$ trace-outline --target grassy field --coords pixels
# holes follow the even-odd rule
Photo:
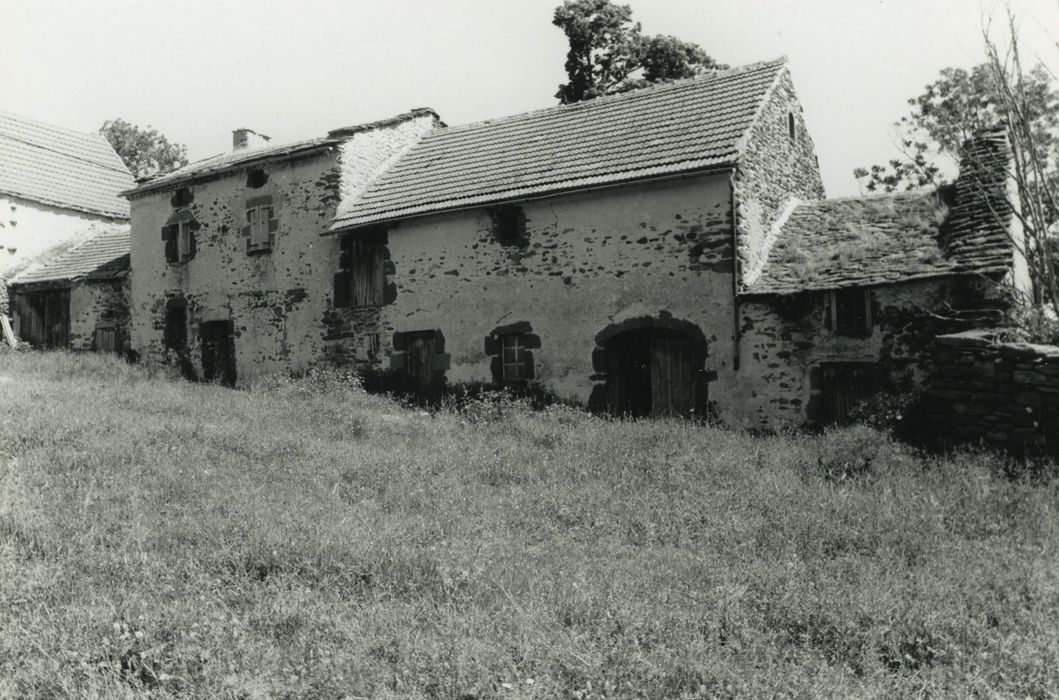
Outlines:
[[[0,354],[0,697],[418,697],[431,698],[776,697],[1056,697],[1059,688],[1059,480],[1038,469],[1033,479],[1005,476],[1021,466],[977,453],[925,458],[863,427],[817,436],[754,437],[676,421],[624,422],[600,420],[562,407],[535,414],[516,406],[483,404],[427,415],[360,392],[336,376],[317,376],[238,391],[178,382],[95,356]]]

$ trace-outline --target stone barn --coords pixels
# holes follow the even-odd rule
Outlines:
[[[114,353],[125,352],[128,344],[129,264],[130,234],[128,226],[114,225],[94,228],[83,241],[66,251],[28,268],[14,277],[10,285],[12,313],[16,337],[34,347],[45,349],[65,349]]]
[[[939,326],[922,320],[953,316],[955,325],[1003,304],[999,286],[1020,283],[1025,270],[1011,241],[1020,234],[1010,214],[983,201],[983,183],[1004,194],[1006,151],[1001,138],[981,142],[992,158],[939,194],[825,201],[815,152],[786,60],[782,58],[609,97],[449,128],[428,112],[338,132],[308,144],[225,156],[143,184],[133,191],[133,344],[161,362],[183,352],[204,376],[217,376],[219,362],[233,384],[265,372],[331,362],[398,376],[426,394],[462,381],[540,388],[608,413],[637,416],[714,414],[731,425],[763,427],[839,420],[862,394],[898,375],[918,376],[918,353]]]

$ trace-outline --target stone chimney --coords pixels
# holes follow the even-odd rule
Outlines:
[[[261,148],[267,145],[271,138],[247,128],[240,128],[233,130],[232,135],[233,151],[245,150]]]

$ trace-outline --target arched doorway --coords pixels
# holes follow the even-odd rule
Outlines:
[[[606,364],[605,394],[608,411],[613,414],[636,417],[704,415],[707,404],[707,387],[705,367],[706,345],[700,332],[670,324],[666,326],[645,326],[614,333],[602,341]]]

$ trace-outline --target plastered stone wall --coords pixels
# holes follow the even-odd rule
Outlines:
[[[181,358],[164,343],[165,310],[168,299],[183,298],[187,307],[187,359],[197,373],[201,373],[200,323],[211,321],[232,321],[237,369],[241,381],[264,373],[306,366],[321,354],[322,320],[330,294],[329,278],[337,248],[334,239],[320,236],[328,229],[338,199],[339,175],[336,149],[298,160],[264,164],[268,179],[259,189],[247,186],[248,169],[237,170],[219,179],[187,185],[192,201],[186,206],[173,207],[175,188],[132,198],[131,303],[131,344],[145,362],[180,364]],[[162,231],[172,218],[188,211],[197,223],[195,257],[183,263],[167,263]],[[271,250],[251,253],[247,249],[247,201],[270,196],[276,223]]]
[[[739,235],[739,259],[742,271],[759,270],[768,253],[775,224],[793,200],[811,201],[824,198],[824,191],[814,145],[805,124],[802,108],[795,94],[789,71],[785,71],[763,110],[758,122],[750,134],[745,151],[739,162],[735,177]],[[795,137],[790,138],[788,115],[794,115]]]
[[[88,235],[92,224],[99,222],[113,223],[119,220],[51,206],[7,195],[0,195],[0,277],[9,276],[50,249],[65,242],[74,242]]]
[[[708,342],[706,368],[719,374],[710,388],[711,397],[724,395],[731,381],[734,319],[732,277],[733,255],[728,176],[700,176],[523,202],[527,233],[523,245],[503,245],[494,238],[492,219],[484,208],[405,221],[388,231],[389,277],[396,289],[392,302],[377,309],[339,310],[333,320],[334,352],[384,368],[391,365],[394,333],[439,330],[444,338],[447,361],[446,379],[450,382],[491,381],[491,358],[485,347],[486,337],[498,327],[525,322],[541,343],[534,355],[536,379],[563,397],[587,403],[600,378],[592,363],[598,334],[615,325],[640,319],[693,323]],[[379,350],[373,355],[361,340],[374,330]]]
[[[906,378],[917,385],[925,382],[935,337],[981,324],[983,318],[995,321],[1003,303],[996,284],[988,280],[940,278],[872,288],[872,333],[862,338],[838,336],[830,327],[830,292],[815,292],[792,296],[744,299],[740,307],[741,329],[741,369],[733,389],[731,415],[741,417],[745,426],[756,427],[799,426],[814,423],[814,400],[818,400],[820,387],[813,382],[814,368],[825,362],[877,362],[891,382]]]
[[[933,440],[938,446],[949,446],[965,443],[982,443],[1020,455],[1045,453],[1059,457],[1059,347],[1054,346],[996,342],[994,332],[986,330],[949,335],[938,338],[932,362],[923,413]]]
[[[127,342],[128,336],[130,287],[128,276],[120,279],[108,280],[89,280],[77,282],[71,285],[70,296],[70,350],[96,350],[94,343],[95,329],[102,325],[113,326],[117,331],[119,345]]]

